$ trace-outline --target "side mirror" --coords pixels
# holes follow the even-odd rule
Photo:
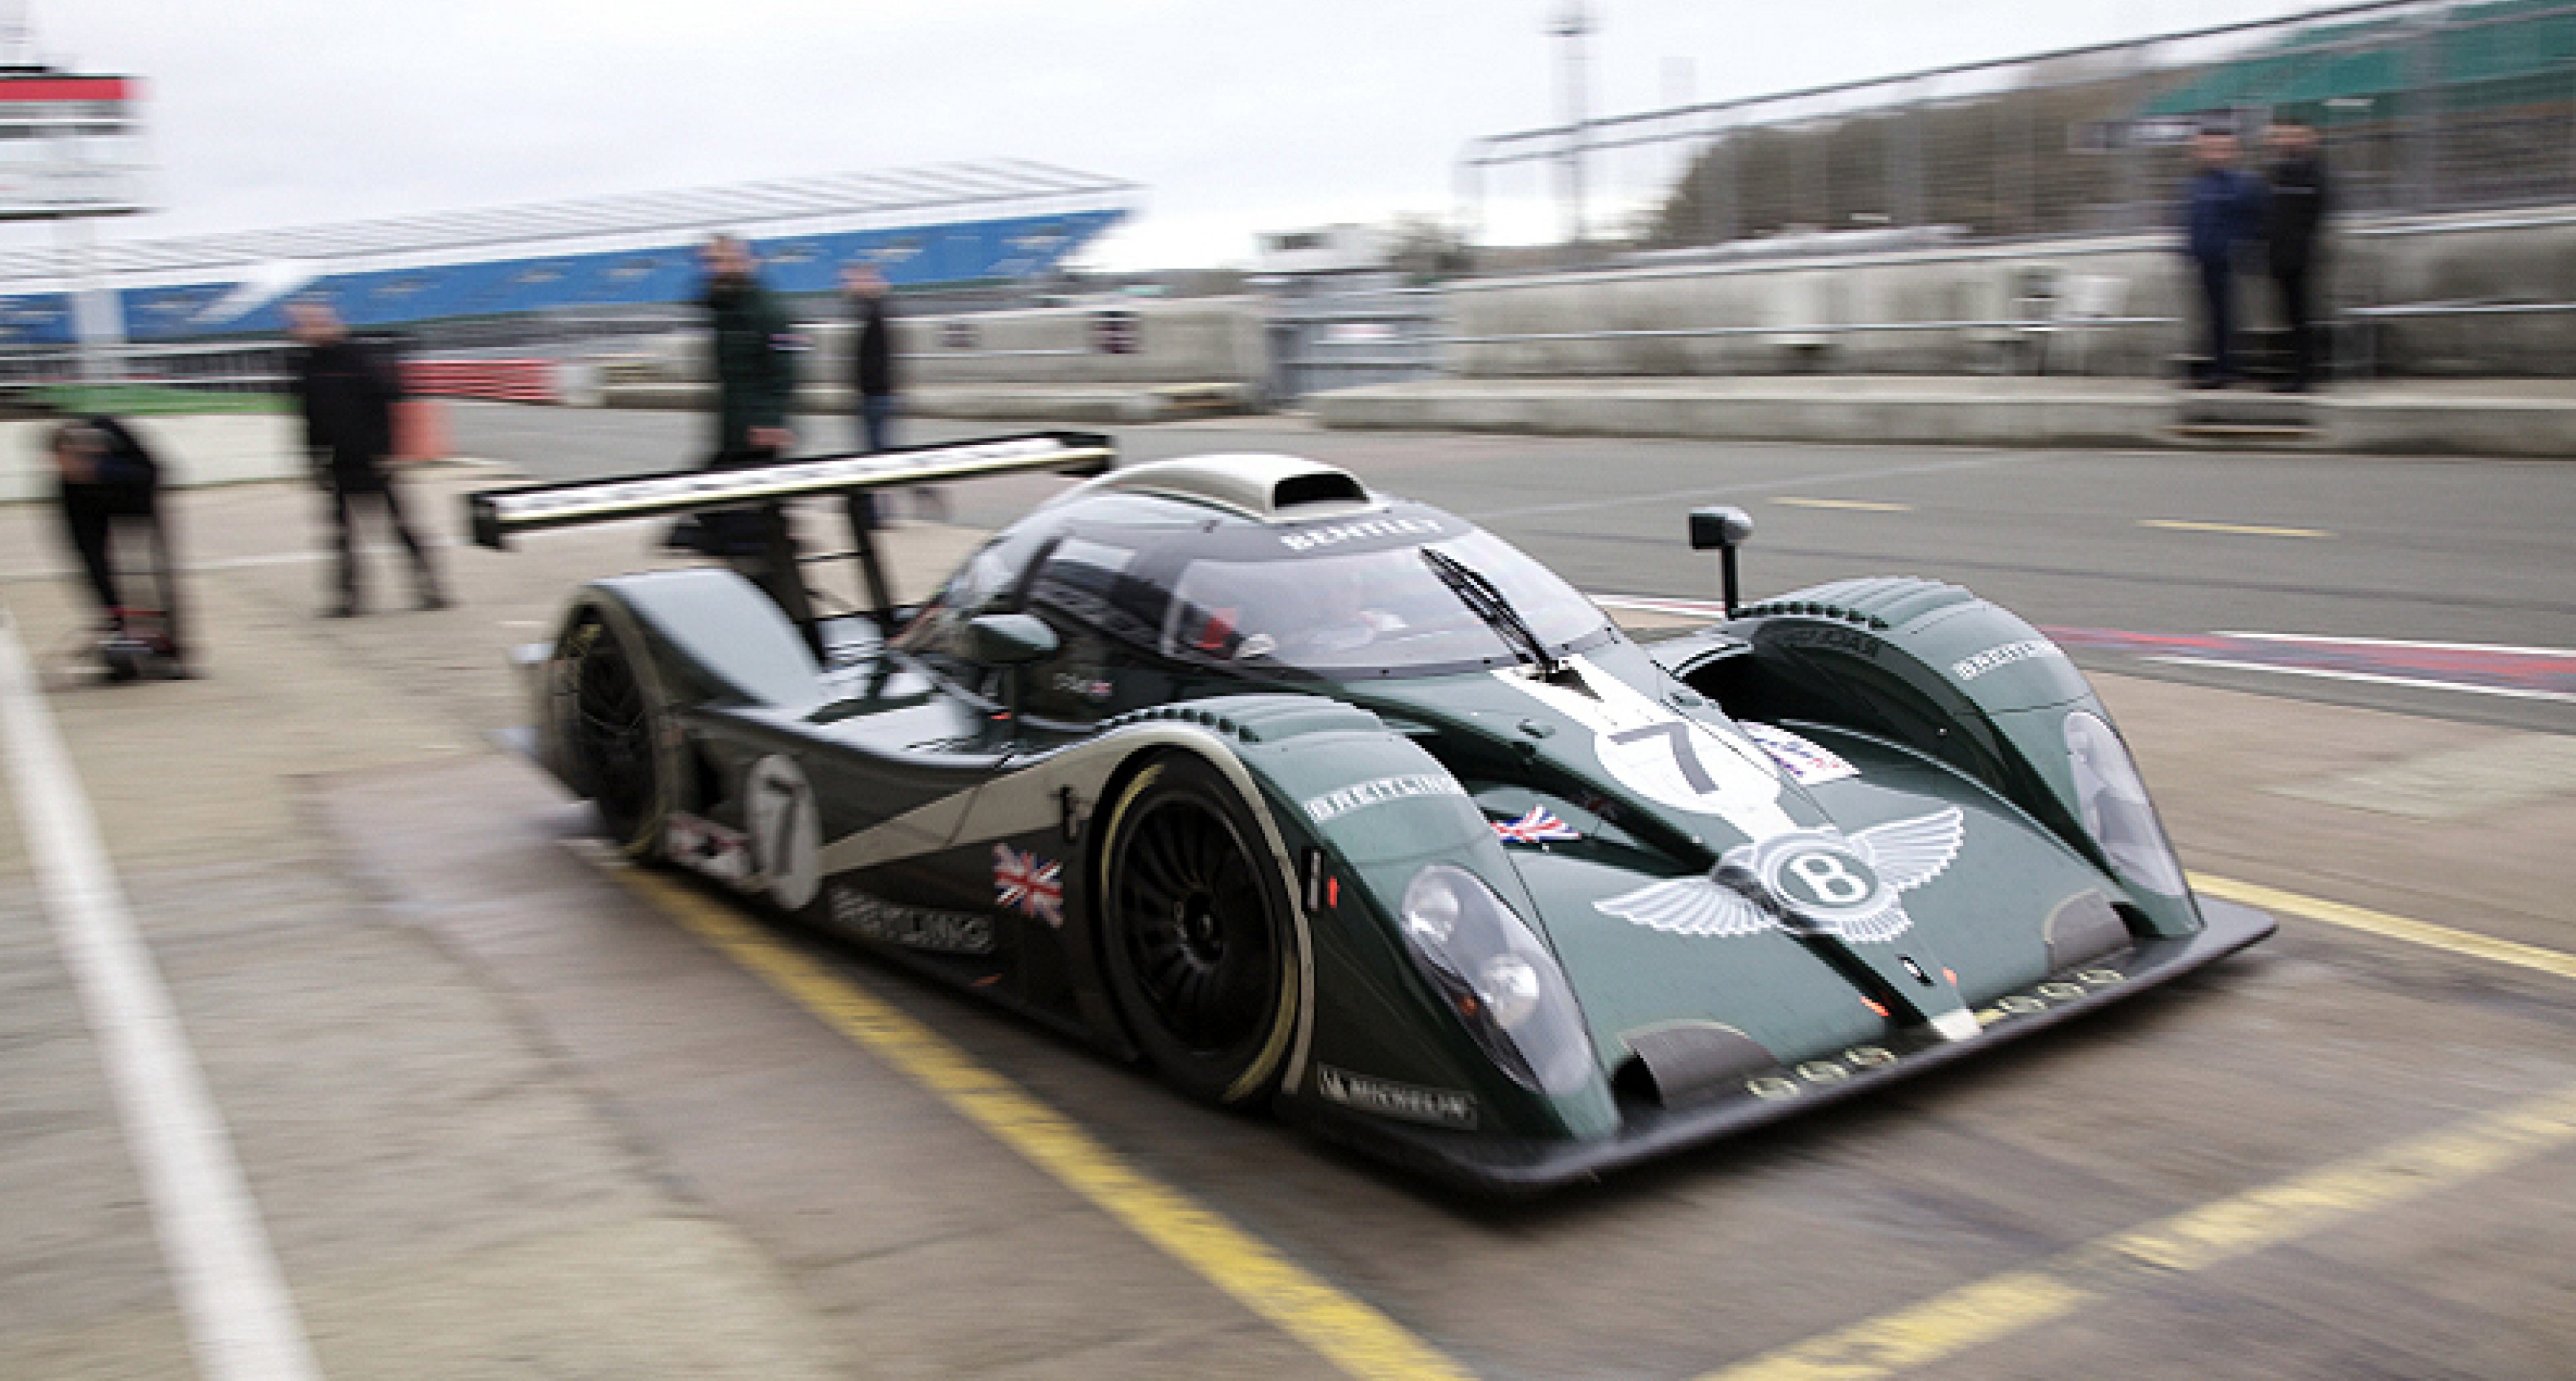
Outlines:
[[[1753,530],[1753,521],[1743,509],[1730,506],[1714,506],[1692,510],[1689,515],[1690,544],[1694,550],[1717,550],[1720,554],[1723,607],[1731,618],[1739,606],[1739,585],[1736,549],[1749,540]]]
[[[1753,521],[1744,510],[1729,505],[1696,509],[1689,514],[1690,543],[1694,550],[1724,550],[1748,542],[1753,530]]]
[[[1061,643],[1053,629],[1039,618],[1022,612],[979,615],[968,622],[966,629],[967,654],[976,664],[1005,667],[1022,665],[1044,659],[1057,651]]]

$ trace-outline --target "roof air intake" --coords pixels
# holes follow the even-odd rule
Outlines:
[[[1368,498],[1367,492],[1354,475],[1339,470],[1317,470],[1280,479],[1274,487],[1272,505],[1273,512],[1296,507],[1327,503],[1340,504],[1365,503]]]

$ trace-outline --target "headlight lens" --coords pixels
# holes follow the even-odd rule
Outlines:
[[[2064,730],[2083,827],[2101,846],[2110,860],[2130,879],[2158,893],[2180,897],[2187,890],[2182,871],[2148,799],[2146,789],[2125,747],[2107,722],[2088,711],[2077,710],[2065,716]]]
[[[1570,987],[1552,955],[1529,928],[1474,874],[1450,865],[1433,865],[1420,872],[1408,887],[1403,903],[1403,931],[1415,962],[1495,1063],[1522,1085],[1554,1095],[1581,1089],[1593,1072],[1593,1052]]]
[[[1517,954],[1502,954],[1488,959],[1483,966],[1478,989],[1495,1021],[1507,1031],[1518,1029],[1535,1013],[1541,1001],[1542,983],[1535,966]]]

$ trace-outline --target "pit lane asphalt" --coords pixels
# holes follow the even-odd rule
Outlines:
[[[1371,484],[1479,519],[1592,593],[1715,597],[1714,563],[1683,542],[1683,512],[1699,503],[1737,503],[1754,515],[1758,530],[1743,558],[1747,594],[1758,596],[1857,574],[1915,574],[1959,582],[2042,625],[2193,635],[2222,629],[2576,650],[2576,464],[2208,452],[1997,450],[1334,432],[1275,417],[1111,430],[1130,461],[1217,450],[1288,451],[1350,467]],[[693,465],[702,453],[707,421],[697,414],[597,412],[463,403],[450,410],[460,453],[503,459],[540,478],[571,478]],[[2576,704],[2152,662],[2132,653],[2076,650],[2085,668],[2558,733],[2576,732]],[[960,522],[996,527],[1049,491],[1043,479],[970,486],[953,495]],[[998,425],[922,419],[903,423],[908,443],[1009,431]],[[811,447],[849,445],[849,418],[815,416],[798,424]],[[1817,507],[1815,501],[1896,507]]]
[[[521,717],[499,654],[535,633],[572,579],[640,564],[634,531],[534,538],[512,555],[452,551],[461,609],[323,624],[300,493],[246,490],[186,496],[209,638],[209,681],[56,696],[74,758],[179,1000],[331,1374],[646,1375],[1331,1375],[1323,1361],[562,850],[583,812],[477,736]],[[1926,1336],[1894,1311],[1932,1301],[1962,1339],[1983,1285],[2213,1202],[2260,1220],[2264,1189],[2576,1084],[2576,983],[2290,918],[2277,942],[2171,992],[1893,1093],[1530,1208],[1463,1204],[1258,1119],[1207,1113],[1084,1051],[830,943],[782,942],[930,1028],[1143,1171],[1476,1375],[1694,1377],[1838,1330]],[[2112,1278],[2067,1315],[1923,1357],[1923,1376],[2558,1376],[2576,1343],[2576,1157],[2561,1142],[2413,1198],[2368,1203],[2206,1268]],[[2557,741],[2494,726],[2110,674],[2099,677],[2192,867],[2565,951],[2576,804],[2565,786],[2425,818],[2360,808],[2326,788],[2361,771]],[[159,1282],[37,941],[0,945],[13,993],[6,1128],[47,1127],[44,1156],[0,1158],[0,1216],[31,1226],[0,1257],[0,1374],[183,1374],[153,1301]],[[36,647],[70,627],[71,592],[27,581],[1,589]],[[917,591],[968,536],[907,527],[900,566]],[[16,822],[0,818],[0,918],[24,933]],[[1131,451],[1207,449],[1219,427],[1132,434]],[[1864,468],[1871,452],[1808,458],[1799,478]],[[419,505],[453,534],[454,481]],[[0,522],[31,550],[32,514]],[[968,518],[1001,499],[955,491]],[[1679,502],[1644,506],[1677,527]]]

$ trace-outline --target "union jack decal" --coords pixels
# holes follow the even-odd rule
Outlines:
[[[994,847],[993,879],[997,905],[1060,929],[1063,923],[1062,904],[1061,863],[997,843]]]
[[[1543,806],[1534,806],[1518,820],[1489,822],[1502,842],[1532,844],[1553,841],[1567,841],[1579,839],[1581,835]]]

